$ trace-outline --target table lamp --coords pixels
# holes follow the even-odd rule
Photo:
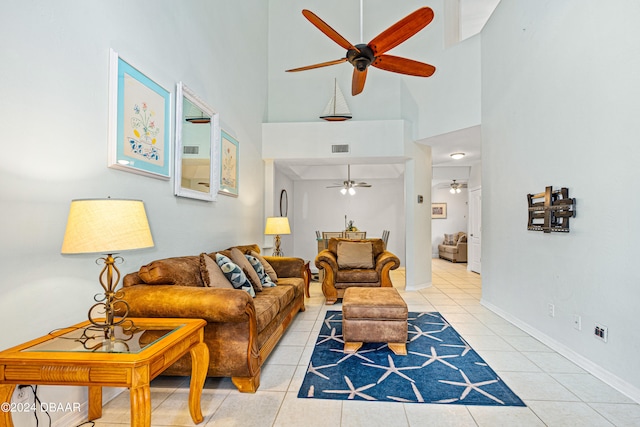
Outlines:
[[[122,251],[152,247],[154,246],[143,202],[139,200],[109,199],[94,199],[72,200],[61,252],[63,254],[101,253],[106,255],[97,259],[96,264],[105,264],[98,278],[104,291],[103,295],[99,293],[94,296],[96,303],[89,309],[88,318],[93,325],[103,330],[106,338],[114,339],[114,327],[119,325],[124,326],[134,326],[131,322],[123,325],[129,312],[129,305],[122,299],[123,291],[116,291],[120,277],[120,273],[115,264],[123,261],[123,257],[113,255]],[[104,320],[95,318],[95,314],[104,314]]]
[[[283,256],[284,254],[280,248],[280,234],[291,234],[288,218],[286,217],[268,217],[266,221],[265,232],[263,232],[267,235],[275,235],[274,242],[274,247],[273,256]]]

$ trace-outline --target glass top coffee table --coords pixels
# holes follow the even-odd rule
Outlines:
[[[66,385],[89,386],[88,419],[93,420],[102,417],[102,386],[130,388],[131,416],[131,426],[150,427],[151,420],[150,382],[189,351],[192,361],[192,373],[190,382],[189,407],[192,420],[197,424],[203,421],[200,404],[202,391],[209,363],[209,351],[203,340],[205,321],[200,319],[177,319],[163,318],[151,319],[133,318],[134,328],[129,330],[116,326],[113,334],[106,338],[103,331],[94,327],[87,321],[65,329],[57,330],[45,336],[0,352],[0,404],[9,403],[17,384],[45,385]],[[0,425],[12,426],[11,411],[2,410],[0,414]]]

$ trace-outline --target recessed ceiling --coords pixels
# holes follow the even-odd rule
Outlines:
[[[276,168],[292,180],[330,180],[343,181],[347,176],[347,164],[351,164],[351,176],[353,180],[380,179],[397,179],[403,176],[404,172],[404,159],[373,158],[369,159],[362,159],[342,157],[338,159],[297,159],[275,160]]]

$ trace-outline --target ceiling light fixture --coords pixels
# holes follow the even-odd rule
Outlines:
[[[451,186],[450,190],[449,190],[451,194],[454,194],[461,193],[461,188],[463,185],[464,184],[457,183],[456,180],[453,180],[452,184],[449,186]]]
[[[453,153],[449,156],[451,157],[455,160],[457,160],[462,159],[465,155],[465,153],[459,152],[455,153]]]

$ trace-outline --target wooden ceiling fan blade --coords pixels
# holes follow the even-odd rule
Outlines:
[[[334,65],[342,63],[348,60],[346,58],[342,58],[338,60],[329,61],[312,65],[286,70],[286,72],[295,72],[308,70],[318,68]]]
[[[432,65],[409,59],[390,55],[382,55],[377,57],[371,65],[377,68],[387,71],[409,75],[424,77],[428,77],[434,74],[436,68]]]
[[[363,71],[359,71],[354,67],[352,78],[352,96],[356,96],[363,91],[365,85],[367,73],[366,67]]]
[[[434,13],[432,9],[428,7],[423,7],[410,14],[387,29],[374,38],[368,45],[373,51],[375,56],[380,55],[407,40],[429,24],[434,19]]]
[[[348,50],[352,49],[359,52],[359,50],[345,38],[320,18],[312,12],[308,10],[304,9],[302,13],[310,22],[326,35],[343,48]]]

